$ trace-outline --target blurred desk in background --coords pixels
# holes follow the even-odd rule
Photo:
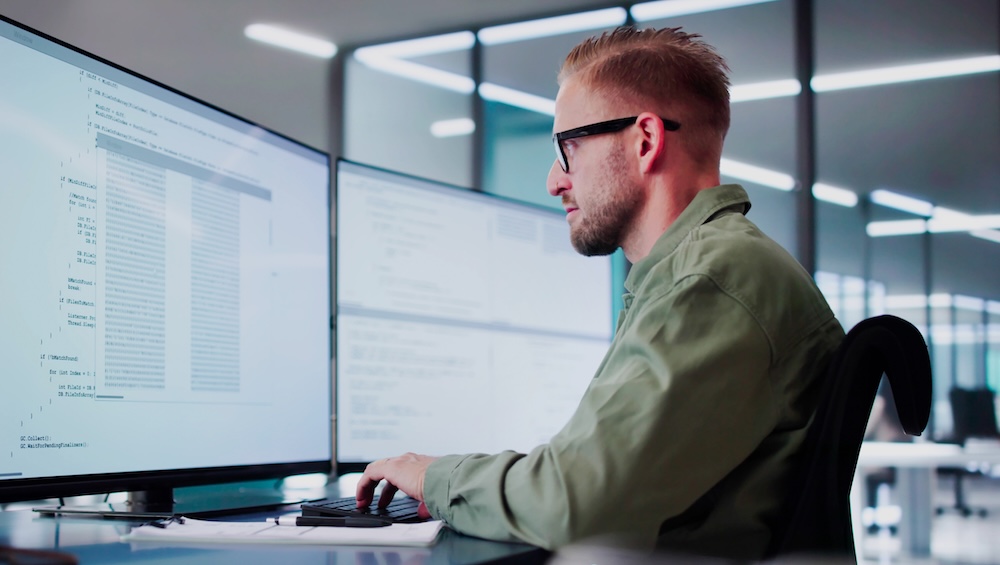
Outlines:
[[[1000,442],[970,442],[968,446],[921,441],[917,442],[864,442],[861,448],[851,493],[852,519],[857,550],[861,552],[863,531],[861,512],[864,506],[864,469],[874,467],[893,467],[897,469],[896,497],[902,512],[898,530],[903,551],[913,556],[929,556],[931,552],[931,524],[934,513],[933,496],[935,489],[935,468],[940,467],[960,467],[983,464],[1000,465]]]

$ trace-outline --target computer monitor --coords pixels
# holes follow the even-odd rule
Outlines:
[[[339,159],[336,174],[336,448],[337,473],[356,471],[373,460],[411,451],[433,455],[470,452],[525,451],[549,440],[568,420],[606,352],[613,332],[610,257],[583,258],[571,246],[565,213]]]
[[[131,491],[170,514],[174,487],[260,479],[332,470],[330,156],[2,17],[0,33],[0,333],[0,501],[33,500],[94,493]]]

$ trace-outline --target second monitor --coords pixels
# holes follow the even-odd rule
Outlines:
[[[432,455],[512,449],[525,452],[547,441],[567,422],[604,355],[613,335],[610,257],[582,257],[572,247],[564,213],[341,160],[337,167],[336,379],[337,411],[337,466],[340,473],[359,470],[369,461],[410,451]]]

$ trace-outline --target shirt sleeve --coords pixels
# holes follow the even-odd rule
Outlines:
[[[631,306],[602,365],[567,425],[548,442],[525,454],[511,452],[445,456],[429,467],[424,484],[425,501],[431,513],[462,533],[491,539],[521,541],[552,549],[595,535],[623,535],[652,548],[664,520],[681,513],[749,456],[774,427],[778,417],[776,394],[767,376],[772,354],[767,336],[738,297],[723,291],[707,276],[687,276],[667,292]],[[530,418],[531,414],[511,414],[510,418]]]

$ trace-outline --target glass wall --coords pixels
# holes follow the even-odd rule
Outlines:
[[[931,346],[936,399],[932,423],[935,436],[948,433],[952,424],[947,391],[953,386],[974,387],[998,380],[989,353],[996,350],[995,305],[1000,296],[997,268],[1000,257],[1000,223],[986,224],[976,230],[977,216],[1000,214],[1000,105],[998,3],[993,0],[922,0],[918,4],[904,0],[815,0],[815,76],[818,179],[858,194],[859,204],[847,207],[825,202],[817,203],[817,266],[820,271],[857,277],[885,288],[884,308],[867,299],[866,315],[888,312],[904,317],[920,327]]]
[[[811,0],[734,1],[734,7],[699,12],[716,3],[651,2],[587,12],[586,23],[568,24],[573,18],[549,18],[540,26],[503,25],[456,31],[442,44],[396,43],[355,50],[345,69],[345,157],[551,207],[561,205],[545,191],[545,179],[553,159],[550,139],[558,68],[565,54],[582,39],[627,21],[650,27],[676,26],[700,34],[728,59],[732,79],[733,120],[722,163],[723,181],[744,184],[754,204],[748,216],[797,257],[809,256],[812,250],[797,250],[803,231],[815,235],[815,277],[846,329],[867,317],[886,312],[904,317],[919,327],[931,346],[936,398],[932,424],[935,437],[950,430],[949,388],[1000,384],[1000,283],[995,275],[1000,256],[1000,112],[1000,17],[996,0]],[[796,77],[796,37],[813,37],[815,145],[797,139],[797,107],[803,86]],[[807,197],[797,172],[808,157],[815,157],[816,177]],[[814,198],[815,223],[803,226],[797,203],[802,198]],[[431,123],[455,119],[450,137],[434,137]],[[812,24],[795,16],[802,6],[813,10]],[[379,56],[410,64],[394,67]],[[620,257],[619,282],[624,277],[625,261]]]
[[[475,84],[472,78],[472,50],[475,35],[466,31],[357,49],[346,62],[344,71],[343,154],[346,159],[466,187],[474,187],[472,134],[476,125],[472,119]]]
[[[636,5],[632,10],[638,25],[652,27],[680,27],[686,31],[699,34],[725,58],[730,69],[732,122],[724,149],[722,165],[723,182],[740,183],[748,191],[752,206],[748,216],[767,234],[793,253],[797,253],[797,224],[795,188],[796,154],[796,111],[795,96],[800,88],[795,78],[794,1],[779,0],[699,13],[674,14],[670,3],[654,2]],[[665,16],[658,16],[665,11],[672,12]]]

